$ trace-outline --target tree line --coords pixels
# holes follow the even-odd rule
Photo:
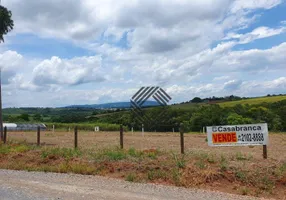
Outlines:
[[[171,106],[160,108],[161,107],[147,108],[142,110],[142,116],[145,116],[146,121],[142,122],[137,114],[130,110],[126,110],[114,112],[107,112],[91,109],[49,109],[48,113],[46,109],[40,109],[34,110],[17,115],[4,115],[4,121],[9,122],[32,122],[55,123],[97,123],[118,124],[122,124],[130,129],[133,127],[134,130],[141,130],[143,122],[146,131],[172,131],[174,127],[176,132],[181,122],[183,122],[187,131],[201,131],[203,127],[215,125],[233,125],[257,123],[268,123],[269,130],[274,131],[286,131],[286,100],[277,102],[257,104],[251,105],[247,104],[243,105],[238,104],[232,107],[222,107],[217,104],[196,104],[186,109],[182,109]],[[9,113],[13,113],[11,109]]]

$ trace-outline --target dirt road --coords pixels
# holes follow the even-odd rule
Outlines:
[[[250,197],[232,195],[223,193],[192,189],[188,189],[150,184],[143,184],[133,183],[101,177],[93,176],[87,176],[68,174],[61,174],[49,173],[0,170],[0,200],[18,200],[57,199],[67,199],[71,200],[76,199],[94,200],[98,199],[107,200],[125,200],[129,199],[136,200],[149,200],[154,199],[159,200],[164,199],[171,200],[175,199],[178,200],[182,199],[197,200],[214,200],[239,199],[244,200],[255,199]]]

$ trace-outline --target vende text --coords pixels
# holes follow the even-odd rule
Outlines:
[[[237,142],[237,137],[235,132],[230,132],[226,133],[213,133],[212,136],[213,143],[230,143]]]

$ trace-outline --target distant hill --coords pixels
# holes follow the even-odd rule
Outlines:
[[[233,101],[219,102],[218,104],[223,107],[231,107],[236,105],[239,104],[243,105],[244,104],[249,104],[249,105],[265,103],[272,103],[284,100],[286,100],[286,95],[280,95],[278,96],[274,96],[260,97],[245,99],[243,100]]]
[[[99,104],[81,105],[75,105],[67,106],[64,108],[86,108],[103,109],[119,109],[130,108],[131,106],[130,102],[116,102],[114,103],[109,103]],[[155,101],[146,101],[143,105],[143,107],[148,107],[159,106],[159,104]]]
[[[172,108],[179,109],[183,109],[188,110],[192,109],[197,106],[213,104],[217,104],[221,106],[222,107],[231,107],[236,105],[239,104],[243,105],[244,104],[249,104],[249,105],[265,103],[271,103],[278,102],[284,100],[286,100],[286,95],[278,95],[274,96],[258,97],[246,98],[239,100],[228,101],[226,100],[219,100],[206,102],[198,103],[192,103],[190,102],[173,105],[171,105]]]

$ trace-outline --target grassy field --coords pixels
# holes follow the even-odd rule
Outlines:
[[[36,134],[32,132],[14,132],[8,134],[9,144],[0,144],[0,168],[34,171],[99,175],[123,179],[133,182],[153,183],[179,186],[184,187],[192,187],[215,190],[232,193],[262,197],[270,197],[278,199],[286,199],[286,155],[280,152],[286,152],[286,134],[270,134],[270,144],[268,148],[269,159],[262,159],[262,147],[208,147],[205,134],[185,134],[185,155],[180,155],[180,141],[178,133],[145,133],[144,138],[140,132],[124,133],[124,149],[119,149],[119,132],[85,132],[79,131],[79,149],[73,150],[73,133],[65,132],[43,132],[41,136],[42,147],[35,146]]]
[[[218,103],[220,106],[225,107],[230,107],[234,106],[238,104],[251,104],[249,105],[256,104],[260,104],[265,102],[268,103],[278,102],[279,101],[286,100],[286,96],[274,96],[272,97],[261,97],[248,99],[237,101],[233,101]]]
[[[203,103],[185,103],[187,104],[183,104],[171,105],[171,108],[174,109],[186,110],[190,110],[198,106],[205,105],[207,104]]]
[[[265,102],[268,103],[278,102],[279,101],[286,100],[286,95],[282,95],[284,96],[280,96],[262,97],[252,98],[236,101],[231,101],[221,102],[215,103],[223,107],[230,107],[234,106],[238,104],[251,104],[249,105],[256,104],[260,104]],[[171,107],[175,109],[190,110],[196,107],[197,106],[208,105],[208,103],[187,103],[185,104],[171,105]]]

